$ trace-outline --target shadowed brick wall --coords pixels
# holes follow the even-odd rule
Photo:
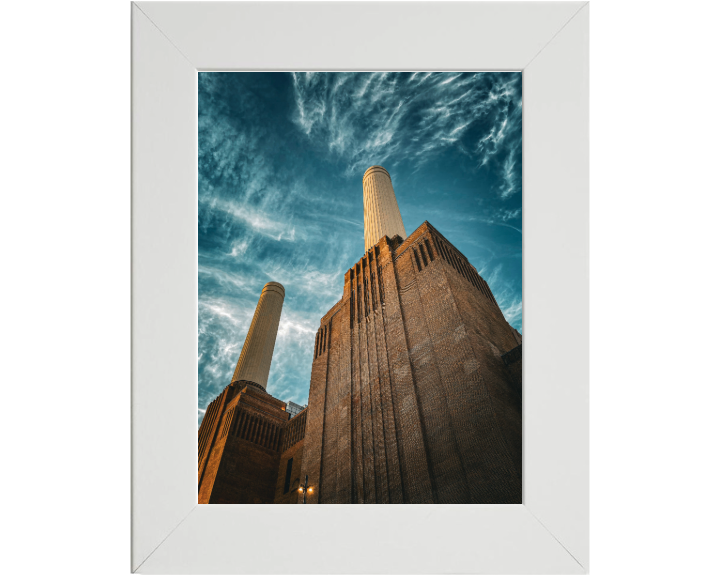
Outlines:
[[[288,422],[284,432],[279,465],[277,475],[274,503],[279,504],[302,503],[302,494],[298,494],[298,488],[305,478],[301,477],[307,408],[299,413]],[[289,469],[287,464],[292,458],[292,464]],[[286,477],[289,481],[286,489]],[[288,469],[291,474],[287,477]]]

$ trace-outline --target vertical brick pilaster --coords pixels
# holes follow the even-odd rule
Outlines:
[[[387,472],[388,494],[389,503],[403,503],[404,499],[397,440],[397,434],[392,396],[391,384],[384,325],[384,306],[380,306],[378,298],[378,306],[375,312],[370,316],[369,330],[371,334],[371,338],[375,345],[371,350],[377,370],[377,375],[379,391],[379,403],[382,413],[383,429],[383,437],[386,455],[385,462]],[[378,281],[381,276],[378,272],[377,257],[373,263],[375,289],[376,293],[380,293]]]
[[[330,328],[333,335],[332,346],[328,352],[331,369],[329,373],[337,383],[336,415],[337,425],[337,455],[336,502],[348,504],[352,501],[351,490],[352,486],[351,471],[351,405],[350,380],[349,334],[340,330],[336,331],[335,328],[347,325],[343,309],[331,319]]]
[[[436,313],[427,319],[421,298],[421,285],[433,277],[433,269],[415,267],[414,252],[407,250],[396,259],[396,266],[401,304],[404,315],[404,326],[410,352],[410,357],[424,430],[430,470],[437,503],[461,503],[470,501],[467,479],[457,447],[458,431],[453,427],[444,387],[437,363],[442,360],[436,356],[430,333],[437,334]],[[447,347],[445,361],[455,363],[458,352],[454,347]],[[428,323],[433,323],[430,331]]]
[[[358,357],[361,397],[362,421],[361,419],[363,447],[362,452],[364,503],[378,503],[376,479],[374,417],[369,365],[367,360],[368,356],[367,350],[368,346],[366,330],[366,321],[363,315],[358,322],[355,328],[358,341],[357,353]]]
[[[313,493],[308,495],[308,503],[317,503],[322,501],[322,462],[324,446],[324,437],[326,402],[327,368],[327,356],[323,355],[315,359],[312,367],[305,441],[302,469],[302,480],[307,474],[310,484],[317,486]]]
[[[393,255],[386,242],[380,242],[381,256],[378,265],[383,267],[382,278],[385,301],[385,327],[393,404],[397,426],[398,450],[405,497],[407,503],[432,503],[434,499],[423,430],[410,361],[408,345],[406,337]]]
[[[351,423],[352,435],[351,439],[352,445],[352,503],[366,503],[365,493],[363,451],[363,421],[362,398],[362,382],[360,374],[359,333],[357,329],[351,329],[348,319],[347,326],[347,334],[350,344],[351,378],[351,386],[352,418]]]

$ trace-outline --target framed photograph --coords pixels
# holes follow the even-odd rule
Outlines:
[[[147,573],[586,573],[588,558],[588,4],[580,2],[496,3],[409,2],[369,3],[138,2],[132,12],[132,571]]]

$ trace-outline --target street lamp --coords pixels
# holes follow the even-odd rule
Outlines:
[[[306,504],[306,497],[307,493],[311,493],[313,492],[313,488],[312,486],[308,486],[308,475],[306,475],[304,484],[301,484],[298,490],[300,492],[303,494],[303,504]]]

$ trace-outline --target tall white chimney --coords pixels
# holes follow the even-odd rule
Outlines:
[[[285,292],[283,286],[276,282],[269,282],[264,286],[249,330],[244,343],[233,377],[232,382],[243,380],[253,382],[266,389],[284,298]]]
[[[391,238],[398,234],[403,240],[407,237],[395,195],[390,176],[387,170],[380,166],[372,166],[364,173],[363,181],[364,221],[365,251],[371,248],[384,236]]]

